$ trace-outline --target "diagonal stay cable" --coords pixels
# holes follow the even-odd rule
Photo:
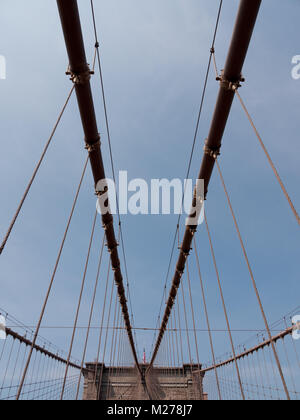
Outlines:
[[[218,159],[216,159],[216,163],[221,182],[226,196],[227,200],[237,233],[242,250],[248,269],[251,278],[252,284],[258,303],[262,316],[269,338],[274,355],[275,360],[278,368],[279,373],[283,386],[287,399],[290,400],[290,397],[287,385],[279,358],[272,336],[269,324],[267,318],[265,310],[261,299],[256,280],[255,280],[253,271],[249,260],[244,241],[243,240],[239,226],[232,204],[229,194]]]
[[[229,337],[230,342],[234,361],[237,374],[238,381],[243,401],[245,401],[245,395],[239,367],[238,364],[232,333],[231,327],[229,319],[228,311],[224,295],[223,288],[217,263],[216,256],[214,249],[212,238],[209,227],[207,217],[205,211],[204,216],[206,229],[209,241],[210,248],[217,279],[218,286],[223,309]]]
[[[201,290],[203,301],[206,320],[208,330],[209,338],[213,361],[216,380],[218,391],[219,399],[222,400],[222,396],[221,391],[219,378],[216,366],[216,360],[212,334],[209,317],[205,291],[204,287],[204,283],[201,271],[199,254],[198,251],[196,239],[194,237],[194,243],[196,259],[199,277],[200,280]]]
[[[74,91],[74,85],[69,94],[56,122],[49,138],[44,148],[43,152],[39,161],[37,165],[34,170],[33,174],[26,189],[17,209],[14,215],[7,232],[1,244],[0,249],[0,255],[2,254],[11,234],[18,217],[20,213],[31,188],[38,172],[41,166],[47,152],[61,120],[69,102]]]
[[[192,146],[192,148],[190,156],[187,170],[186,179],[190,178],[189,177],[197,140],[200,124],[202,114],[205,100],[208,82],[211,66],[215,51],[215,44],[217,36],[221,15],[223,4],[223,0],[221,0],[220,3],[217,15],[217,18],[212,42],[207,69],[202,94],[196,125]],[[182,215],[179,215],[173,242],[170,259],[165,285],[165,287],[167,286],[170,270],[175,249],[177,235],[179,232],[180,223]],[[181,209],[182,209],[184,201],[186,189],[186,184],[181,205]],[[164,301],[164,297],[163,295],[160,310],[160,314],[163,307]]]
[[[92,301],[90,312],[89,320],[87,329],[85,343],[82,360],[81,365],[81,369],[80,373],[77,387],[76,400],[78,400],[79,392],[80,390],[81,378],[84,364],[87,348],[89,338],[91,327],[92,318],[94,313],[94,309],[96,297],[99,281],[100,276],[100,272],[102,264],[103,254],[105,242],[105,236],[103,236],[102,244],[100,254],[97,272]]]
[[[79,195],[88,164],[89,158],[87,158],[85,163],[81,177],[75,196],[71,211],[64,234],[58,255],[50,282],[40,316],[37,327],[36,328],[26,364],[19,387],[17,397],[17,401],[20,398],[26,377],[31,360],[32,355],[38,336],[48,302],[57,271],[61,258],[64,247],[69,230]]]
[[[264,152],[274,173],[277,180],[284,194],[299,225],[300,225],[300,218],[295,207],[285,186],[283,182],[267,149],[258,131],[257,127],[256,127],[252,118],[245,104],[237,89],[236,91],[236,95],[238,98],[244,111],[255,133]]]
[[[104,111],[106,128],[108,140],[110,157],[112,172],[115,185],[116,185],[116,176],[113,155],[110,128],[107,106],[103,75],[100,52],[99,49],[100,45],[98,35],[94,4],[93,0],[90,0],[92,15],[93,25],[95,40],[96,53],[99,71],[99,74],[101,89]],[[127,261],[126,257],[124,240],[122,227],[122,223],[120,215],[119,198],[116,191],[116,200],[118,217],[120,229],[120,234],[122,251],[124,262],[126,279],[127,283],[127,290],[133,326],[134,325],[132,302],[130,294],[129,281]]]
[[[69,369],[69,363],[72,353],[74,342],[75,336],[77,331],[77,327],[78,321],[82,300],[84,290],[86,282],[87,273],[90,260],[91,251],[93,243],[98,213],[96,210],[93,220],[92,228],[89,243],[87,255],[84,270],[78,302],[75,316],[73,330],[70,344],[65,373],[61,394],[61,400],[63,400],[65,388],[66,383]]]

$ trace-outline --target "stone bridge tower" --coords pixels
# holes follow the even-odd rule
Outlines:
[[[102,364],[88,363],[84,372],[84,400],[124,400],[128,399],[143,400],[204,400],[208,398],[203,392],[203,376],[199,372],[198,366],[185,365],[180,368],[153,368],[150,374],[146,376],[146,381],[147,387],[141,383],[136,368],[130,367],[107,367]],[[144,374],[146,374],[147,365],[142,365],[141,368]]]

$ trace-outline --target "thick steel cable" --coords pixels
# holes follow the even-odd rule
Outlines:
[[[95,284],[92,300],[91,308],[89,317],[88,326],[85,342],[83,354],[81,365],[81,367],[78,384],[77,387],[76,396],[76,400],[78,400],[79,393],[81,381],[81,379],[87,348],[89,338],[91,323],[94,311],[95,301],[99,282],[100,272],[102,264],[103,253],[104,249],[105,241],[105,234],[103,237],[101,249],[99,259]]]
[[[247,117],[255,133],[264,152],[274,173],[277,180],[287,200],[296,219],[299,225],[300,225],[300,218],[296,209],[284,184],[280,176],[270,155],[262,139],[246,106],[237,89],[236,91],[236,95],[238,98],[244,111],[245,111]]]
[[[232,334],[231,327],[228,315],[227,307],[225,301],[224,295],[218,268],[215,254],[212,239],[209,228],[207,219],[206,212],[204,212],[204,216],[206,228],[210,245],[211,252],[216,273],[219,290],[223,308],[224,313],[228,331],[229,337],[234,358],[237,374],[238,380],[240,387],[241,393],[243,400],[245,400],[245,396],[242,383],[239,369],[237,361],[235,348]]]
[[[187,170],[186,178],[184,179],[189,179],[190,172],[194,154],[197,139],[205,100],[208,82],[211,65],[215,50],[216,37],[218,32],[221,15],[223,4],[223,0],[220,0],[220,3],[217,15],[216,25],[215,26],[212,44],[211,46],[209,59],[203,88],[197,120],[196,125],[192,146],[192,148]],[[173,242],[169,265],[166,278],[165,287],[167,286],[170,270],[174,254],[177,236],[179,232],[181,216],[180,214],[179,216]],[[160,312],[161,313],[163,305],[164,299],[162,297],[162,302]],[[186,188],[186,187],[185,188],[182,203],[183,206]],[[155,343],[155,336],[154,341],[155,345]]]
[[[33,339],[31,348],[29,353],[28,358],[23,374],[21,382],[19,388],[17,396],[17,400],[19,400],[27,373],[30,363],[32,355],[33,350],[35,346],[43,319],[48,302],[57,271],[61,258],[64,247],[69,230],[79,195],[83,181],[85,175],[88,162],[89,159],[87,158],[85,163],[79,184],[72,207],[65,232],[62,241],[54,269],[45,299],[40,316],[37,327],[35,331]]]
[[[46,154],[50,145],[55,134],[59,124],[66,109],[72,95],[75,87],[73,86],[71,90],[56,122],[50,137],[47,142],[40,159],[35,169],[27,187],[14,216],[11,222],[7,232],[4,238],[0,247],[0,255],[2,254],[10,236],[19,215],[30,190],[38,172]]]
[[[203,298],[204,308],[207,325],[208,331],[211,350],[212,353],[213,363],[215,367],[214,369],[215,373],[218,391],[220,401],[222,398],[219,380],[218,373],[216,367],[216,360],[213,341],[212,336],[211,328],[209,318],[205,292],[203,279],[200,266],[200,261],[196,240],[194,237],[194,243],[196,259],[199,276],[201,288],[202,298]]]
[[[260,309],[264,322],[271,344],[272,348],[275,358],[278,369],[282,382],[287,399],[290,400],[290,396],[284,376],[280,361],[275,347],[270,328],[262,302],[255,279],[246,250],[244,242],[242,238],[241,233],[229,195],[222,172],[219,164],[218,159],[215,159],[221,181],[228,203],[233,219],[236,229],[242,250],[244,255],[251,279],[254,290]]]
[[[87,272],[89,266],[91,250],[92,248],[94,237],[96,225],[98,214],[96,210],[92,224],[92,228],[90,236],[87,255],[85,263],[84,271],[81,286],[75,317],[72,335],[68,353],[67,362],[63,384],[61,394],[61,400],[63,400],[64,392],[69,368],[69,364],[71,356],[73,349],[74,342],[77,329],[78,320],[81,307],[82,299],[85,286],[86,282]]]

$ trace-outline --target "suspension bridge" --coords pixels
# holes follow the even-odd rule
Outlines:
[[[204,195],[194,191],[192,208],[203,207],[210,199],[212,174],[216,172],[230,213],[244,263],[248,271],[249,284],[257,302],[257,310],[264,327],[259,331],[249,331],[250,338],[245,342],[236,344],[232,321],[218,260],[209,212],[204,211],[203,229],[199,230],[198,222],[184,227],[180,215],[175,231],[167,277],[172,276],[170,290],[168,281],[163,285],[161,306],[155,329],[138,328],[135,323],[128,271],[123,227],[117,199],[117,217],[104,211],[93,216],[82,279],[71,332],[71,339],[62,350],[43,337],[47,307],[55,288],[55,282],[87,172],[91,170],[96,196],[108,205],[107,185],[98,189],[99,181],[106,179],[99,125],[97,120],[91,79],[99,77],[108,143],[108,151],[114,179],[116,178],[99,39],[97,21],[93,0],[90,4],[95,43],[92,66],[88,65],[80,14],[76,0],[56,0],[59,13],[69,65],[66,74],[70,80],[70,90],[49,138],[0,246],[0,264],[17,227],[17,222],[33,185],[37,180],[43,162],[72,97],[76,95],[84,136],[84,144],[87,154],[70,207],[55,263],[52,269],[47,290],[36,325],[26,326],[3,308],[0,312],[5,322],[0,328],[7,338],[0,341],[0,400],[240,400],[298,400],[300,395],[299,317],[300,307],[295,308],[283,317],[279,307],[278,320],[272,323],[266,311],[255,270],[247,251],[247,247],[221,164],[224,133],[235,101],[239,104],[246,117],[281,193],[297,229],[300,221],[296,207],[280,174],[280,164],[274,162],[240,91],[247,74],[245,62],[261,7],[262,0],[241,0],[236,18],[224,68],[219,70],[215,45],[224,4],[220,1],[212,34],[212,42],[208,51],[208,62],[187,175],[188,180],[199,130],[209,77],[212,71],[219,85],[219,89],[207,139],[203,145],[203,156],[197,158],[200,169],[198,179],[204,181]],[[203,274],[203,257],[204,235],[213,269],[210,282],[214,281],[226,329],[222,331],[231,351],[218,355],[211,318],[215,308],[209,306],[207,298],[207,280]],[[93,246],[97,247],[98,263],[90,301],[87,308],[88,322],[83,328],[79,323]],[[153,342],[149,360],[141,358],[137,336],[139,330],[153,333]],[[202,360],[200,333],[205,333],[210,352],[210,362]],[[81,335],[82,353],[79,358],[74,357],[74,342],[79,331]],[[94,360],[87,359],[88,348],[92,335],[98,337],[93,350]],[[205,324],[200,331],[198,319],[199,306],[203,312]],[[93,322],[95,313],[99,318],[97,326]],[[224,147],[224,153],[230,153],[229,147]],[[100,288],[102,300],[98,298]],[[96,239],[98,232],[103,236]],[[173,267],[174,258],[178,259]]]

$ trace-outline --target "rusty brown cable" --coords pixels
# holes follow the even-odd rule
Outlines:
[[[116,186],[116,181],[115,168],[113,156],[111,136],[107,105],[103,74],[101,59],[99,48],[100,46],[97,27],[94,5],[93,0],[90,0],[90,4],[92,13],[93,26],[96,45],[96,56],[98,64],[101,90],[104,111],[106,128],[107,135],[109,148],[110,159],[113,177]],[[134,327],[134,321],[132,303],[130,292],[129,284],[129,280],[127,260],[126,256],[124,239],[123,234],[121,216],[120,217],[119,198],[117,192],[116,194],[116,199],[117,209],[120,231],[120,238],[123,256],[125,272],[127,284],[127,291],[130,308],[131,312],[132,324]]]
[[[195,314],[193,301],[192,294],[192,290],[190,276],[189,263],[187,260],[187,273],[188,285],[190,301],[191,305],[191,309],[193,325],[193,330],[195,342],[196,353],[198,365],[198,369],[200,370],[200,366],[199,349],[197,336],[196,329]]]
[[[295,341],[291,336],[291,342],[292,340],[293,347],[295,354],[297,362],[300,368],[300,360],[297,349],[295,342]],[[284,318],[284,322],[286,329],[288,329],[288,325],[285,316]]]
[[[99,282],[100,272],[102,264],[103,254],[105,242],[105,234],[103,237],[102,244],[100,252],[99,261],[97,271],[95,284],[94,289],[91,306],[89,318],[88,325],[85,342],[83,354],[81,365],[81,368],[78,382],[76,394],[76,402],[78,399],[80,386],[81,382],[81,378],[83,370],[83,367],[85,359],[87,348],[89,337],[92,318],[93,316],[96,297]]]
[[[35,347],[38,336],[48,302],[57,271],[61,258],[64,247],[69,230],[77,202],[85,174],[89,158],[87,158],[85,163],[81,177],[75,196],[71,211],[64,234],[58,255],[50,282],[40,316],[34,335],[31,347],[21,381],[18,392],[17,396],[17,400],[19,400],[27,373],[30,363],[32,355],[33,350]]]
[[[186,328],[187,336],[187,340],[189,356],[190,361],[191,371],[192,373],[193,367],[192,357],[191,348],[190,339],[188,327],[188,320],[187,315],[186,302],[184,288],[184,284],[183,282],[181,288],[182,292],[182,296],[184,312]]]
[[[179,330],[180,344],[181,353],[182,363],[182,373],[184,376],[184,360],[183,343],[182,333],[181,322],[181,316],[179,303],[179,299],[177,299],[177,303],[178,321]]]
[[[90,260],[90,256],[93,242],[94,238],[96,224],[98,213],[96,210],[93,220],[92,224],[92,228],[89,241],[88,250],[84,270],[79,297],[76,311],[74,323],[71,340],[69,348],[69,354],[68,352],[67,362],[63,384],[61,394],[61,400],[63,400],[65,388],[66,383],[69,369],[69,365],[71,356],[73,349],[74,342],[77,329],[78,320],[81,307],[82,299],[85,286],[86,282],[87,272]]]
[[[99,334],[98,347],[97,352],[97,356],[95,369],[94,382],[94,386],[96,386],[96,381],[98,370],[100,354],[101,348],[103,331],[105,314],[107,299],[108,290],[109,284],[111,262],[109,259],[107,274],[106,279],[106,283],[104,297],[102,312],[101,323]]]
[[[35,169],[27,187],[24,194],[14,215],[7,232],[4,238],[0,247],[0,255],[2,254],[8,241],[13,229],[19,215],[30,190],[42,163],[47,152],[61,120],[69,102],[72,95],[75,87],[73,86],[62,109],[53,129],[51,134],[47,142],[40,159]]]
[[[113,350],[113,346],[115,333],[115,329],[113,329],[112,333],[110,349],[109,375],[110,378],[110,376],[112,371],[113,365],[112,367]],[[113,322],[114,327],[116,323],[117,314],[118,302],[118,297],[116,293],[115,300],[115,307],[113,313],[114,313]],[[107,388],[106,399],[107,400],[109,399],[110,389],[109,385]]]
[[[21,348],[21,341],[19,344],[17,355],[14,366],[13,372],[11,376],[10,387],[9,385],[8,400],[10,397],[10,393],[12,389],[13,382],[16,371],[17,365],[19,360]]]
[[[290,396],[284,376],[280,361],[275,347],[270,328],[262,302],[255,279],[246,250],[244,242],[242,238],[240,229],[233,208],[229,195],[222,172],[217,158],[216,160],[216,166],[217,166],[221,181],[228,203],[233,219],[236,229],[242,250],[244,255],[251,279],[254,290],[260,309],[264,322],[271,344],[274,355],[286,396],[288,400],[290,400]]]
[[[177,325],[176,312],[176,308],[175,306],[174,315],[174,324],[175,330],[176,345],[178,360],[178,373],[180,376],[180,349],[178,335]]]
[[[172,317],[173,315],[171,312],[170,318],[170,322],[171,330],[169,330],[171,342],[171,351],[173,355],[173,367],[175,370],[176,366],[176,356],[175,345],[173,329],[173,321]]]
[[[112,280],[111,294],[110,299],[108,314],[107,322],[107,326],[109,326],[111,317],[112,306],[114,293],[115,290],[114,285],[114,280]],[[108,329],[106,329],[105,339],[104,344],[103,356],[102,361],[102,365],[104,366],[106,354],[108,337]],[[101,386],[103,374],[103,368],[101,371],[100,378],[98,386],[98,394],[100,397]]]
[[[286,345],[284,339],[282,341],[282,345],[284,349],[285,357],[286,355],[287,364],[289,372],[289,376],[290,376],[293,387],[294,393],[296,396],[297,394],[296,384],[293,371],[291,364],[290,359]]]
[[[222,400],[222,396],[221,392],[219,379],[217,370],[216,365],[216,360],[212,335],[209,317],[208,313],[208,309],[206,300],[206,296],[205,292],[203,279],[201,271],[199,255],[196,240],[194,237],[194,243],[196,259],[199,276],[201,288],[202,298],[203,298],[204,308],[207,325],[209,337],[210,344],[212,355],[217,385],[219,397],[220,400]]]
[[[204,216],[206,228],[210,245],[211,252],[216,273],[219,290],[223,308],[224,313],[228,331],[229,337],[234,358],[237,375],[240,388],[243,400],[245,400],[245,396],[241,379],[239,368],[237,361],[235,348],[232,334],[231,327],[228,315],[227,307],[225,301],[222,284],[221,281],[218,268],[215,254],[212,239],[209,228],[207,219],[206,212],[204,212]]]
[[[220,0],[217,16],[210,53],[206,72],[202,94],[200,104],[196,125],[193,140],[192,147],[185,179],[188,179],[190,174],[191,168],[197,140],[200,124],[201,119],[203,111],[204,103],[206,95],[209,76],[216,40],[219,27],[222,10],[223,4],[223,0]],[[167,285],[175,248],[176,243],[177,233],[179,233],[180,225],[181,215],[179,215],[175,232],[171,253],[166,277],[165,288]],[[162,301],[159,313],[161,313],[163,307],[164,297],[162,297]],[[182,201],[182,207],[184,202],[185,190]],[[154,336],[154,342],[155,340],[155,334]]]
[[[247,117],[255,133],[264,152],[274,173],[277,180],[287,200],[296,219],[299,225],[300,225],[300,218],[296,209],[284,184],[266,147],[262,139],[246,106],[237,89],[236,91],[236,95],[238,98],[244,111],[245,111]]]

